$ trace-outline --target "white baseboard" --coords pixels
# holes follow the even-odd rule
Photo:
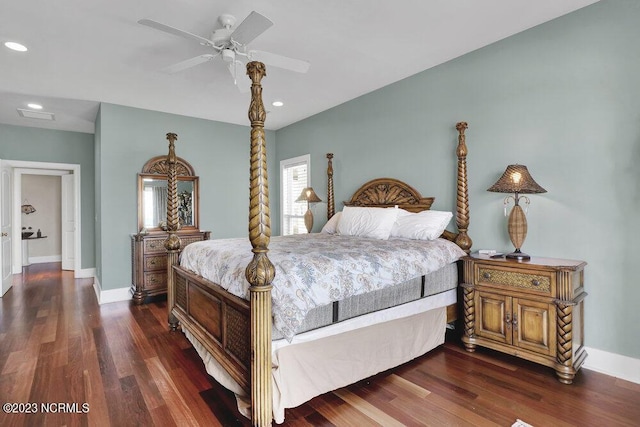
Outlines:
[[[608,352],[598,349],[585,347],[588,355],[582,367],[588,369],[628,381],[640,384],[640,359],[636,359],[631,357]]]
[[[29,264],[48,263],[57,262],[61,262],[62,258],[61,255],[53,255],[49,256],[33,257],[28,257]]]
[[[86,268],[88,269],[84,269],[76,270],[74,274],[74,278],[90,278],[95,277],[95,268]]]
[[[102,290],[98,279],[95,277],[93,286],[95,291],[98,303],[100,305],[108,303],[131,300],[131,296],[130,287],[121,288],[108,290]]]

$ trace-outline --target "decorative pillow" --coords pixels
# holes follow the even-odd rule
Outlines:
[[[453,215],[451,212],[428,210],[417,213],[408,212],[400,208],[398,217],[390,233],[390,237],[399,237],[418,240],[432,240],[437,239],[441,235],[448,225]]]
[[[323,227],[321,231],[321,233],[332,234],[336,234],[338,225],[342,212],[336,212]]]
[[[388,239],[392,228],[397,218],[398,209],[394,208],[380,208],[358,207],[345,207],[342,212],[337,228],[339,234],[351,236],[369,237],[384,240]]]

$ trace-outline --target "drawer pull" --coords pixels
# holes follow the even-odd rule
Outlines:
[[[489,279],[491,278],[491,274],[489,272],[485,272],[484,271],[483,276],[485,279]]]
[[[536,279],[533,279],[531,282],[533,286],[538,286],[540,285],[540,281]]]
[[[518,322],[517,315],[514,314],[512,322],[512,324],[515,332],[516,331],[518,330]]]

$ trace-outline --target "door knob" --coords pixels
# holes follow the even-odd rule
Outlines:
[[[2,232],[1,235],[1,237],[8,237],[8,233],[4,232]]]

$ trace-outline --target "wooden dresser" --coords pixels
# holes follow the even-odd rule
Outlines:
[[[132,252],[132,287],[133,301],[137,304],[142,304],[147,297],[163,294],[167,293],[167,255],[164,243],[168,233],[164,232],[155,232],[147,234],[135,234],[131,235]],[[197,241],[208,240],[210,236],[210,231],[188,231],[184,232],[178,232],[182,242],[182,247]]]
[[[570,384],[587,356],[584,346],[583,322],[585,293],[583,283],[585,262],[581,261],[532,257],[530,261],[521,262],[502,258],[493,258],[475,253],[463,259],[463,282],[462,286],[464,317],[462,341],[468,351],[473,352],[477,346],[487,347],[554,368],[560,382]]]

